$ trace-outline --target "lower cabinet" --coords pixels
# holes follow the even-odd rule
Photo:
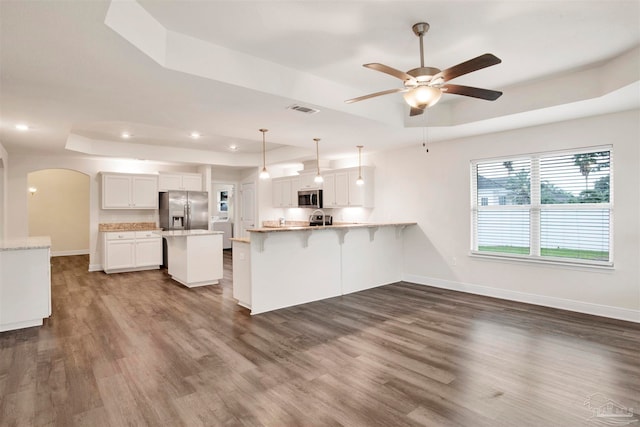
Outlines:
[[[147,269],[157,269],[162,263],[162,237],[152,231],[127,231],[123,232],[103,232],[103,269],[107,273],[142,270]]]

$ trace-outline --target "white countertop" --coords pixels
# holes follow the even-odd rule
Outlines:
[[[209,230],[169,230],[161,232],[162,237],[184,237],[195,236],[208,235],[212,235],[225,234],[221,231]]]
[[[36,236],[32,237],[11,238],[0,240],[0,251],[17,250],[38,249],[47,248],[51,248],[51,238],[48,236]]]

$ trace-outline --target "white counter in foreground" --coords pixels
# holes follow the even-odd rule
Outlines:
[[[0,240],[0,332],[42,325],[43,319],[51,315],[50,253],[51,242],[50,237],[44,236],[42,237],[27,237],[15,239]]]
[[[162,231],[162,235],[167,241],[168,274],[176,281],[189,288],[208,285],[217,284],[223,275],[222,231],[197,230]]]
[[[416,223],[381,223],[377,224],[344,224],[322,227],[286,227],[250,229],[251,234],[248,242],[237,239],[233,241],[234,279],[234,295],[241,305],[251,309],[252,315],[277,309],[333,297],[396,282],[402,280],[403,258],[403,229]]]

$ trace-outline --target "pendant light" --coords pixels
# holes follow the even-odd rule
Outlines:
[[[269,178],[269,174],[266,168],[266,152],[265,133],[269,130],[267,129],[263,129],[263,128],[258,130],[263,133],[262,134],[262,151],[263,163],[263,167],[260,173],[259,178],[264,180]]]
[[[314,179],[315,183],[319,184],[323,183],[323,178],[320,174],[319,157],[319,152],[318,143],[320,140],[320,138],[314,138],[314,139],[316,146],[316,152],[317,170],[317,174]]]
[[[365,183],[362,177],[362,165],[361,154],[363,146],[361,145],[357,145],[358,151],[358,177],[356,181],[357,186],[361,186]]]

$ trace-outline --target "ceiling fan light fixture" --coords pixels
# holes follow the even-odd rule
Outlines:
[[[443,92],[438,88],[427,86],[417,86],[404,94],[405,101],[413,108],[428,108],[436,104],[439,100]]]

